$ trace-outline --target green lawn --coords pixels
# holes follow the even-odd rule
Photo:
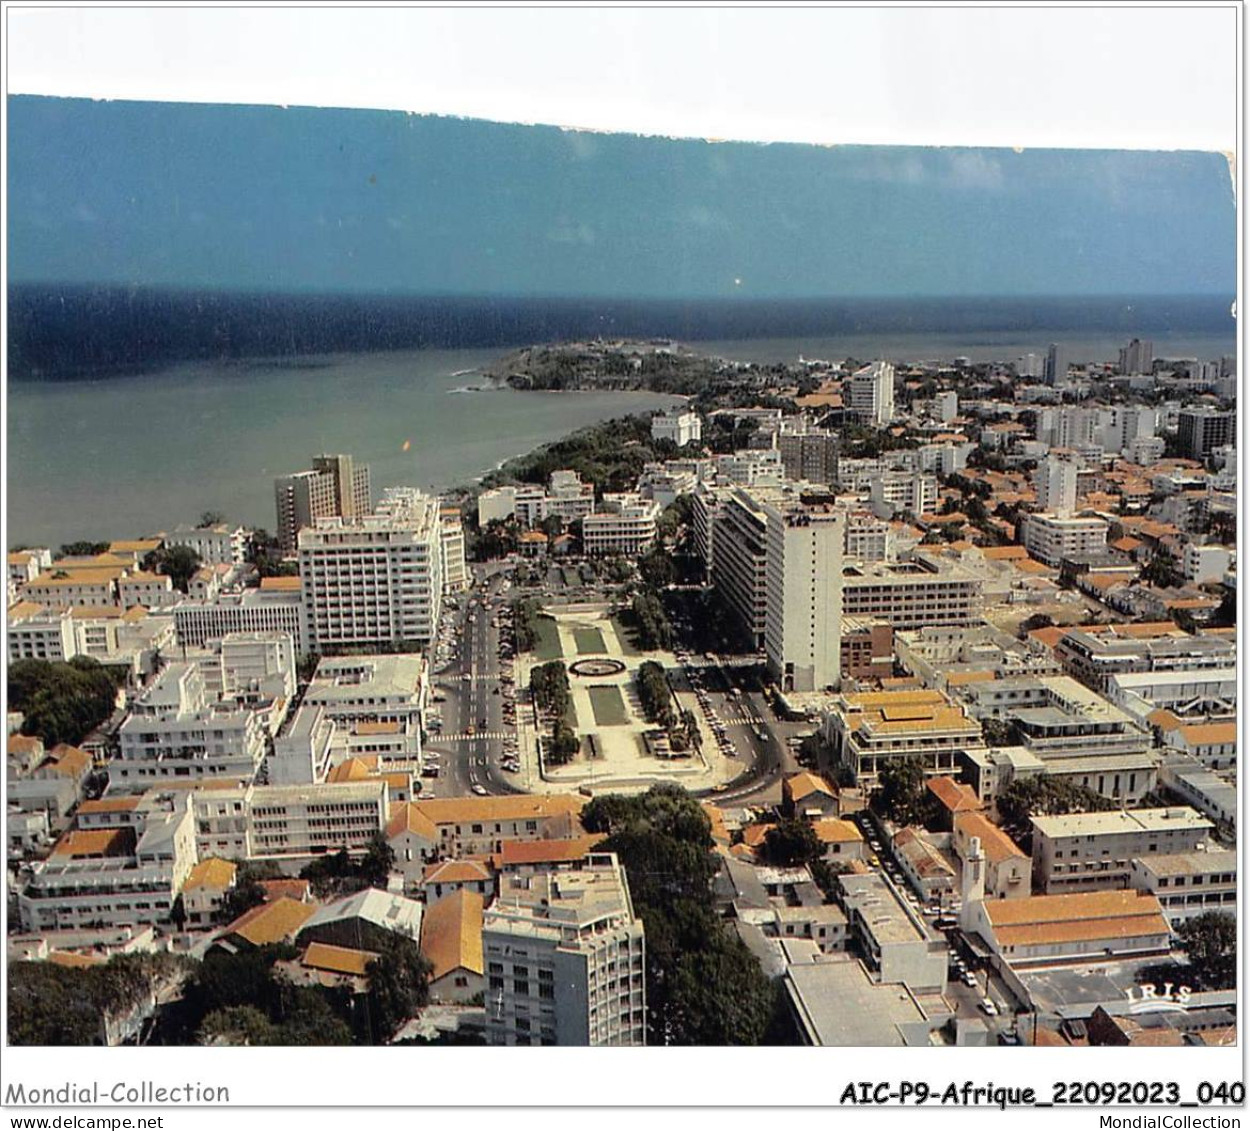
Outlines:
[[[634,642],[634,629],[632,621],[632,613],[614,614],[612,621],[623,653],[628,656],[637,656],[645,654],[637,648]]]
[[[597,628],[590,627],[573,629],[573,635],[578,655],[597,654],[606,654],[607,648],[601,631]]]
[[[614,685],[590,687],[588,691],[596,723],[600,726],[615,726],[628,724],[629,719],[620,690]]]
[[[556,623],[554,619],[544,614],[535,619],[535,629],[536,641],[534,651],[536,658],[541,662],[546,662],[562,659],[563,655]]]

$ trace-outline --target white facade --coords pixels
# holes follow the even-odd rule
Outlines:
[[[204,564],[212,565],[223,564],[242,564],[246,559],[248,538],[246,529],[223,523],[209,527],[178,526],[172,534],[165,536],[164,541],[166,547],[187,546],[196,552]]]
[[[1193,852],[1208,840],[1213,830],[1212,822],[1189,807],[1081,813],[1033,818],[1033,871],[1036,890],[1046,894],[1128,887],[1132,861],[1164,854]]]
[[[261,712],[229,702],[211,703],[198,665],[177,663],[169,665],[152,685],[133,703],[132,712],[119,729],[120,752],[110,765],[110,779],[115,790],[133,792],[172,782],[214,780],[251,782],[259,769],[266,752],[265,730]]]
[[[767,525],[765,647],[771,671],[784,691],[810,691],[839,686],[842,607],[842,556],[846,536],[844,513],[829,507],[765,503]]]
[[[894,418],[894,367],[890,363],[879,360],[854,373],[844,386],[847,397],[846,406],[868,423],[878,427],[887,426]]]
[[[73,616],[68,609],[43,610],[41,606],[32,606],[40,611],[31,614],[14,616],[11,610],[8,622],[8,654],[10,662],[32,659],[54,662],[66,661],[81,653],[77,645]]]
[[[386,823],[389,793],[384,779],[349,783],[255,786],[233,790],[208,790],[194,793],[195,836],[199,854],[235,859],[302,858],[340,851],[363,852]]]
[[[1042,461],[1037,469],[1035,481],[1039,510],[1060,517],[1070,517],[1076,507],[1077,493],[1078,467],[1075,462],[1056,458],[1052,456]]]
[[[283,632],[228,633],[222,640],[220,659],[222,690],[223,697],[243,700],[264,699],[283,699],[289,702],[295,695],[297,684],[295,647],[291,634]]]
[[[1182,558],[1182,570],[1187,581],[1196,584],[1207,584],[1220,582],[1230,566],[1232,555],[1228,549],[1217,544],[1199,545],[1190,543],[1185,546]]]
[[[1168,919],[1174,926],[1206,912],[1218,911],[1237,916],[1237,852],[1230,849],[1208,849],[1201,852],[1184,852],[1158,855],[1130,861],[1129,887],[1155,895]]]
[[[235,632],[284,632],[292,636],[298,653],[305,653],[308,649],[303,624],[303,608],[299,589],[283,590],[260,588],[242,592],[221,594],[213,601],[181,601],[171,609],[179,644],[191,647],[203,647],[207,642]]]
[[[1031,514],[1026,517],[1023,524],[1023,543],[1032,557],[1049,566],[1058,566],[1063,559],[1105,553],[1108,525],[1104,520],[1094,517],[1062,517],[1044,514]]]
[[[464,532],[459,510],[454,508],[441,510],[441,564],[444,592],[448,594],[460,592],[469,587],[470,575],[466,558]]]
[[[583,546],[587,555],[615,554],[633,556],[645,553],[655,541],[661,509],[658,503],[630,493],[604,495],[603,510],[586,516],[583,520],[582,531]]]
[[[651,419],[651,435],[653,439],[670,441],[680,448],[689,443],[698,443],[702,436],[701,418],[697,412],[676,410],[672,412],[658,414]]]
[[[886,472],[871,479],[869,489],[870,500],[874,514],[884,519],[891,518],[896,512],[905,511],[915,516],[931,512],[937,503],[938,489],[937,479],[933,475],[902,472]]]
[[[322,654],[340,648],[407,642],[424,647],[432,640],[440,612],[442,592],[441,551],[441,526],[437,501],[411,489],[389,489],[376,515],[350,520],[327,518],[299,534],[299,564],[309,649]]]
[[[23,929],[30,932],[104,930],[136,925],[168,923],[175,898],[197,860],[193,818],[186,796],[134,811],[131,821],[136,837],[133,851],[125,855],[88,856],[56,855],[33,865],[29,878],[18,896],[18,909]]]
[[[311,784],[324,780],[329,770],[336,725],[321,706],[302,704],[289,724],[275,737],[273,754],[269,763],[269,781],[275,785]]]
[[[645,938],[642,921],[634,915],[626,875],[613,854],[592,854],[581,869],[502,878],[499,896],[484,915],[482,939],[487,981],[485,997],[489,1045],[641,1046],[646,1044]]]

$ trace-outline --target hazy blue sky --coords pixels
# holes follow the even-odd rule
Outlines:
[[[1234,294],[1236,211],[1225,159],[1211,154],[789,146],[674,141],[365,111],[9,98],[9,268],[11,281],[65,281],[284,290],[389,291],[436,294],[810,297],[832,295]]]

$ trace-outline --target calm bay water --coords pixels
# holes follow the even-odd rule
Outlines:
[[[393,483],[440,489],[474,479],[509,458],[592,422],[667,406],[676,398],[646,394],[456,392],[481,381],[472,371],[502,353],[494,348],[335,355],[296,368],[288,364],[185,364],[152,374],[87,382],[8,383],[8,469],[7,544],[57,544],[74,539],[135,537],[196,519],[205,509],[219,510],[243,524],[273,528],[272,477],[304,467],[317,452],[348,452],[371,466],[375,491]],[[1049,332],[1025,341],[1019,331],[976,334],[905,333],[693,342],[699,351],[746,361],[857,357],[1013,359],[1027,352],[1043,354],[1050,340],[1066,343],[1077,360],[1113,360],[1124,340]],[[1158,356],[1212,358],[1235,352],[1232,337],[1155,337]]]
[[[273,476],[307,467],[312,454],[346,451],[371,467],[374,490],[393,484],[443,488],[474,479],[504,460],[598,420],[667,406],[678,398],[647,394],[562,394],[452,391],[483,380],[469,371],[500,355],[498,350],[448,350],[343,355],[321,360],[318,367],[183,365],[158,373],[90,382],[8,383],[8,544],[58,545],[69,540],[135,537],[196,519],[208,508],[247,525],[274,528]]]

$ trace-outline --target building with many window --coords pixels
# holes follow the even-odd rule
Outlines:
[[[1057,567],[1066,559],[1104,555],[1106,551],[1108,525],[1103,519],[1092,516],[1062,516],[1050,514],[1029,514],[1023,518],[1023,544],[1031,556],[1048,566]]]
[[[889,362],[878,360],[855,372],[844,384],[845,405],[865,423],[878,427],[889,425],[894,416],[894,367]]]
[[[220,594],[211,600],[184,600],[170,608],[179,644],[196,649],[233,632],[285,632],[292,636],[298,653],[308,652],[299,579],[294,577],[265,578],[259,588]]]
[[[245,706],[234,700],[215,701],[206,689],[203,672],[197,664],[175,663],[166,667],[152,684],[132,703],[131,713],[118,729],[119,752],[110,765],[110,782],[114,790],[135,792],[170,783],[207,781],[252,782],[267,753],[263,705]]]
[[[678,409],[669,412],[661,412],[651,418],[651,439],[673,442],[679,448],[691,443],[698,443],[702,437],[701,418],[697,412]]]
[[[494,1045],[641,1046],[646,1044],[645,934],[641,919],[634,914],[626,876],[615,855],[591,853],[581,868],[547,873],[502,876],[500,894],[483,916],[482,943],[487,982],[485,996],[488,1043]]]
[[[347,520],[368,515],[372,508],[370,474],[367,465],[356,465],[351,455],[320,455],[314,458],[312,469],[276,478],[274,482],[277,523],[275,533],[283,550],[289,553],[297,549],[299,532],[321,519],[337,516]]]
[[[351,519],[325,518],[299,533],[299,566],[309,650],[325,655],[346,648],[405,645],[424,648],[433,638],[439,617],[442,594],[441,520],[437,501],[413,489],[390,489],[375,515]]]
[[[589,555],[615,554],[629,557],[644,554],[655,542],[661,509],[657,502],[632,493],[604,494],[601,510],[586,516],[582,521],[582,539],[585,552]]]
[[[1189,853],[1205,843],[1213,831],[1212,822],[1191,808],[1181,807],[1079,813],[1032,817],[1034,883],[1038,891],[1048,894],[1076,891],[1115,889],[1129,887],[1132,861],[1162,854]]]

